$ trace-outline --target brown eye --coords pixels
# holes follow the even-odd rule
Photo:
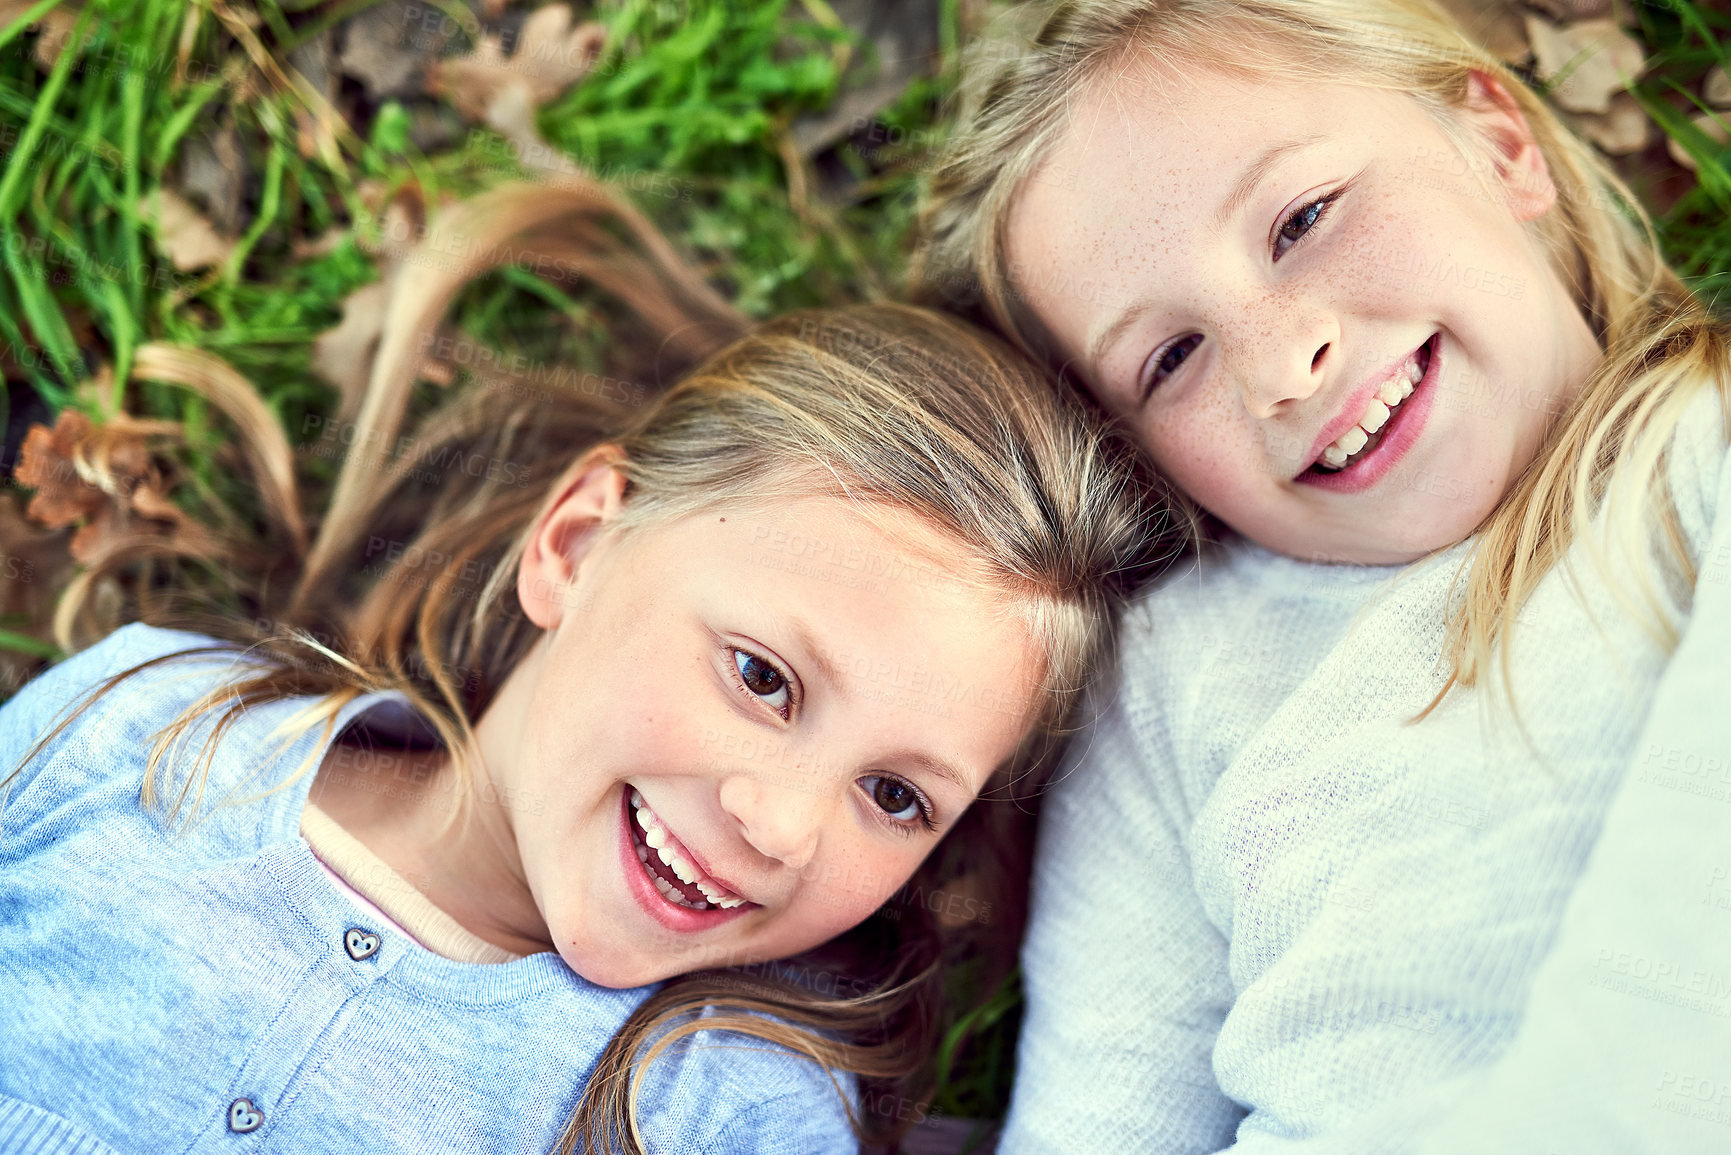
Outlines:
[[[740,650],[734,650],[735,663],[740,679],[748,690],[778,711],[785,714],[791,698],[791,693],[786,678],[779,669],[756,655]]]
[[[896,778],[873,775],[860,780],[875,804],[891,817],[899,821],[910,822],[922,816],[924,812],[918,794],[906,783]]]

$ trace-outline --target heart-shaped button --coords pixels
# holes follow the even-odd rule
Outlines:
[[[231,1131],[238,1133],[249,1133],[261,1126],[264,1119],[263,1114],[255,1108],[249,1098],[239,1098],[231,1103],[228,1114],[228,1126]]]
[[[365,960],[377,952],[381,941],[378,935],[355,928],[350,928],[345,935],[344,944],[348,954],[357,961]]]

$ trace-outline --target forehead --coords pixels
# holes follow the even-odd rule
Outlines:
[[[1200,66],[1177,71],[1133,58],[1098,77],[1077,96],[1045,159],[1019,190],[1007,218],[1006,252],[1013,281],[1074,357],[1083,351],[1071,346],[1076,319],[1127,304],[1118,286],[1146,279],[1154,269],[1168,269],[1219,240],[1216,216],[1229,191],[1260,152],[1273,143],[1308,136],[1327,142],[1362,141],[1408,111],[1387,94],[1369,88],[1325,83],[1276,71],[1266,78]],[[1173,287],[1189,293],[1206,291],[1203,282]]]

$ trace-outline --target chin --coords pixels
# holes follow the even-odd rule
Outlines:
[[[601,952],[602,957],[589,956],[578,958],[576,947],[560,953],[566,964],[584,980],[596,986],[612,989],[628,989],[643,986],[670,977],[678,968],[668,966],[657,968],[647,961],[639,958],[620,956],[606,957],[606,952]]]

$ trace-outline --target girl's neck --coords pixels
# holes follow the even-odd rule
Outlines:
[[[478,785],[470,790],[468,818],[446,825],[458,797],[447,751],[358,747],[337,742],[327,752],[308,796],[325,814],[402,876],[412,879],[429,901],[478,938],[515,954],[525,955],[552,949],[545,926],[521,872],[512,832],[502,807],[481,805]]]

